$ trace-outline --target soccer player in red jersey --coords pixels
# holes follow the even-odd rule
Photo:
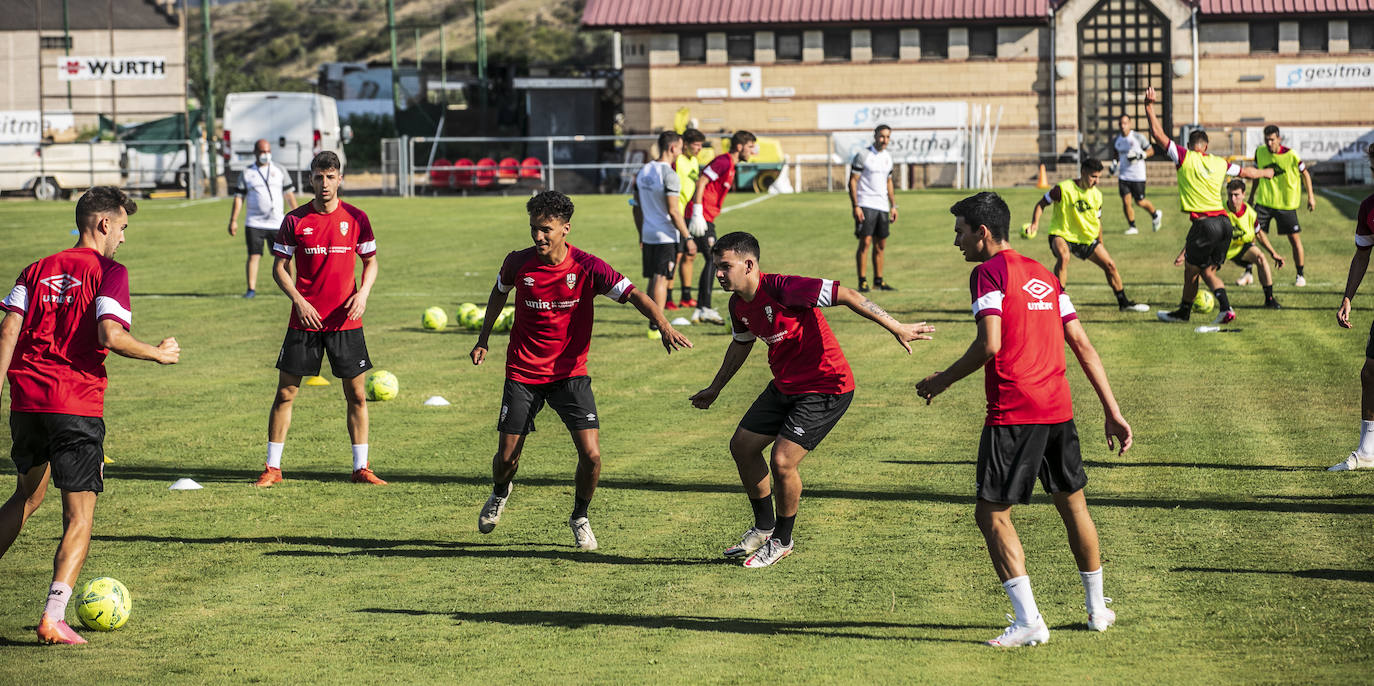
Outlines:
[[[749,161],[755,150],[756,137],[750,131],[738,131],[731,138],[729,151],[716,157],[701,171],[691,204],[689,227],[692,236],[703,237],[707,246],[713,245],[716,237],[715,221],[721,212],[724,200],[733,187],[735,180],[737,163]],[[713,286],[709,280],[703,277],[698,290],[697,307],[692,317],[695,321],[720,324],[725,322],[718,312],[711,307]],[[703,266],[703,275],[714,273],[712,252],[707,249]]]
[[[1025,566],[1023,549],[1009,516],[1013,503],[1028,504],[1037,478],[1051,495],[1066,527],[1085,593],[1089,629],[1104,631],[1115,621],[1115,613],[1105,607],[1097,534],[1082,492],[1087,480],[1082,464],[1066,372],[1064,345],[1067,341],[1103,405],[1108,447],[1119,441],[1122,454],[1132,445],[1132,434],[1113,396],[1101,361],[1077,317],[1073,305],[1052,273],[1039,263],[1015,252],[1007,242],[1010,213],[1004,201],[995,193],[983,192],[960,201],[950,208],[955,220],[955,243],[967,261],[980,263],[970,275],[971,306],[978,325],[976,338],[964,355],[946,370],[929,375],[916,385],[917,394],[928,402],[954,383],[983,367],[988,411],[978,451],[975,518],[984,536],[994,566],[1015,609],[1015,620],[1003,634],[987,643],[1000,647],[1032,645],[1048,640],[1049,631],[1035,604]]]
[[[758,240],[748,233],[734,232],[721,237],[714,245],[715,274],[725,292],[733,293],[728,304],[734,338],[712,383],[689,398],[695,407],[707,410],[746,360],[757,338],[766,342],[773,379],[742,418],[730,442],[730,449],[754,513],[754,525],[746,531],[739,543],[723,551],[726,557],[746,557],[744,567],[755,568],[772,565],[791,553],[795,544],[792,537],[802,486],[798,468],[803,458],[819,444],[849,408],[855,386],[851,369],[820,308],[843,305],[890,331],[909,355],[911,341],[928,340],[935,328],[924,323],[902,324],[860,293],[830,280],[761,272]],[[770,497],[770,463],[777,494]],[[772,443],[771,461],[763,458],[763,450]]]
[[[1327,471],[1342,471],[1360,469],[1374,469],[1374,322],[1372,322],[1370,335],[1366,350],[1366,359],[1360,374],[1361,386],[1361,422],[1360,439],[1357,447],[1345,460],[1330,467]],[[1350,320],[1351,303],[1369,266],[1371,249],[1374,244],[1374,193],[1361,203],[1356,216],[1355,241],[1356,249],[1350,264],[1343,298],[1337,313],[1338,324],[1345,328],[1352,328]],[[1370,166],[1374,170],[1374,144],[1370,144],[1366,151]]]
[[[281,458],[292,415],[293,403],[303,376],[317,376],[327,351],[333,374],[341,379],[347,406],[347,425],[352,445],[352,482],[379,485],[386,484],[369,467],[369,425],[363,374],[373,367],[366,348],[361,319],[378,273],[375,238],[367,215],[360,209],[339,200],[338,193],[344,175],[337,154],[325,150],[314,157],[310,166],[315,199],[287,214],[273,244],[275,282],[293,303],[288,328],[278,359],[279,383],[269,416],[266,468],[254,485],[265,488],[282,481]],[[355,283],[355,260],[362,259],[361,284]],[[294,281],[287,267],[294,258],[296,275]]]
[[[108,353],[170,365],[179,361],[180,348],[175,338],[166,338],[156,347],[130,336],[131,310],[127,269],[113,259],[137,206],[126,194],[114,187],[100,186],[87,191],[76,204],[77,243],[73,248],[48,256],[26,267],[0,306],[6,313],[0,325],[0,379],[9,378],[11,402],[12,457],[19,475],[16,490],[0,509],[0,557],[9,549],[26,521],[42,503],[50,473],[62,496],[63,532],[54,561],[54,575],[36,633],[43,643],[82,644],[87,642],[65,623],[65,611],[89,549],[95,503],[103,487],[103,402],[107,381],[104,361]]]
[[[570,198],[556,191],[544,191],[527,202],[532,247],[507,254],[488,300],[485,322],[470,356],[474,366],[483,364],[489,348],[489,336],[512,289],[516,294],[515,314],[507,348],[506,373],[498,427],[498,448],[492,459],[493,491],[479,513],[478,528],[483,535],[495,529],[508,500],[527,434],[535,430],[534,418],[547,402],[559,415],[570,433],[579,457],[575,475],[575,501],[569,524],[577,547],[588,552],[599,547],[589,523],[588,509],[598,483],[601,464],[598,417],[587,366],[593,320],[595,296],[602,295],[621,303],[629,302],[659,328],[662,344],[669,353],[693,344],[671,326],[652,299],[604,261],[566,242],[575,208]]]

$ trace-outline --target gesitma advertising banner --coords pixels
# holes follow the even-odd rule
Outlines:
[[[1275,84],[1277,88],[1286,89],[1321,88],[1374,88],[1374,63],[1337,63],[1309,64],[1280,64],[1275,66]]]
[[[62,81],[106,80],[158,80],[167,78],[166,57],[156,56],[126,57],[105,57],[59,56],[56,60],[58,78]]]
[[[964,158],[964,136],[962,130],[893,130],[887,149],[896,164],[957,163]],[[858,152],[872,144],[872,132],[839,132],[832,134],[834,143],[833,152],[848,165]]]
[[[968,106],[966,102],[956,101],[935,101],[931,102],[870,102],[822,103],[817,105],[817,128],[824,130],[864,129],[871,130],[883,123],[894,129],[935,129],[964,127],[968,118]]]
[[[0,143],[37,143],[42,141],[44,135],[49,132],[60,132],[76,127],[73,112],[52,110],[41,112],[37,110],[0,110]]]
[[[1374,125],[1367,127],[1282,127],[1280,131],[1283,145],[1294,150],[1304,162],[1341,161],[1353,161],[1364,160],[1367,147],[1374,142]],[[1263,131],[1261,127],[1246,128],[1246,156],[1253,156],[1255,150],[1264,143]]]

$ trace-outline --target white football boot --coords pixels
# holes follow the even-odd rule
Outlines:
[[[987,645],[995,647],[1010,647],[1031,646],[1047,642],[1049,638],[1049,630],[1042,616],[1029,625],[1022,625],[1017,623],[1012,615],[1006,615],[1010,625],[999,637],[987,641]]]
[[[499,497],[494,494],[490,495],[479,514],[478,527],[479,532],[483,534],[490,533],[497,525],[513,489],[513,484],[511,484],[505,497]]]
[[[1108,608],[1104,604],[1102,608],[1093,610],[1089,610],[1087,625],[1090,630],[1100,632],[1104,632],[1116,622],[1116,613],[1112,610]],[[1104,603],[1112,603],[1112,598],[1104,598]]]
[[[1363,469],[1374,469],[1374,457],[1366,457],[1361,455],[1353,450],[1346,459],[1328,468],[1327,471],[1343,471]]]
[[[593,551],[598,548],[598,544],[590,526],[589,521],[587,517],[580,517],[576,518],[570,517],[569,524],[575,539],[575,546],[584,551]]]
[[[760,568],[773,565],[792,553],[795,541],[784,546],[775,539],[769,538],[753,555],[746,559],[743,566],[747,568]]]
[[[739,543],[723,551],[723,556],[731,558],[750,556],[761,547],[770,539],[773,532],[773,529],[763,530],[751,526],[743,535]]]

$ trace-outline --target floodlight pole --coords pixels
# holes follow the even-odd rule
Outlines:
[[[396,111],[402,109],[401,97],[398,79],[399,63],[398,65],[396,30],[394,0],[387,0],[387,9],[388,27],[390,42],[391,70],[391,79],[393,106]]]
[[[485,0],[474,0],[474,14],[476,45],[477,74],[479,85],[479,105],[483,128],[486,124],[486,114],[488,102],[487,87],[487,47],[486,42],[484,12]]]
[[[213,41],[210,16],[210,0],[201,0],[203,40],[202,59],[202,79],[204,86],[204,100],[202,112],[205,133],[210,154],[208,155],[210,196],[217,197],[218,185],[217,155],[213,154],[216,137],[214,125],[215,105],[213,86]]]

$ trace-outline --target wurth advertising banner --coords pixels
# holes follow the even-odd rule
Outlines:
[[[58,76],[60,81],[113,80],[158,80],[167,78],[167,69],[166,58],[161,56],[131,57],[102,57],[58,56],[56,60]]]

